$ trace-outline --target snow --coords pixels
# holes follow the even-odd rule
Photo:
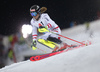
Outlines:
[[[98,21],[91,22],[90,29],[91,30],[87,31],[86,32],[85,25],[80,25],[72,28],[66,29],[62,31],[62,35],[72,38],[76,40],[81,41],[89,40],[93,43],[91,45],[83,47],[76,49],[71,50],[67,52],[56,55],[39,61],[33,62],[29,60],[16,63],[3,67],[5,68],[0,69],[0,72],[100,72],[100,31],[99,33],[100,29],[100,20],[96,20]],[[66,40],[62,38],[65,42],[69,44],[70,42],[70,44],[74,43],[76,43],[68,40]]]

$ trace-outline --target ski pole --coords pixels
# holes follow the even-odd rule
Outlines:
[[[47,52],[39,48],[36,48],[39,50],[45,53]]]
[[[73,41],[84,45],[84,43],[78,41],[70,38],[69,37],[65,37],[65,36],[59,34],[59,36],[65,38]]]
[[[81,44],[86,45],[83,43],[78,41],[65,36],[52,32],[50,33],[52,33],[64,38],[74,41]]]
[[[47,53],[47,52],[39,48],[36,48],[39,50],[45,53]],[[27,41],[27,43],[30,48],[30,45]]]

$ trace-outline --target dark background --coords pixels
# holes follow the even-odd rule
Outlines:
[[[100,1],[98,0],[12,0],[14,1],[10,0],[1,0],[0,5],[0,34],[3,35],[9,35],[20,31],[22,25],[25,24],[30,24],[30,21],[32,17],[31,18],[29,10],[32,5],[39,5],[40,7],[44,6],[47,7],[48,10],[46,11],[49,15],[51,18],[52,19],[59,25],[61,29],[68,28],[71,21],[75,21],[80,24],[85,22],[88,21],[92,21],[96,19],[97,19],[97,13],[100,9]]]

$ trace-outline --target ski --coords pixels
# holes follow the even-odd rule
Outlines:
[[[61,53],[66,52],[73,49],[83,47],[91,44],[91,42],[88,43],[90,44],[85,45],[87,44],[81,45],[73,45],[61,51],[59,51],[55,52],[42,55],[38,55],[30,57],[30,61],[35,61],[42,60],[42,59],[50,57]]]

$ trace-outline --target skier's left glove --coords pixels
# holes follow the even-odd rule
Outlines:
[[[34,51],[35,50],[37,49],[36,45],[36,41],[34,39],[32,45],[31,43],[31,47]]]
[[[47,26],[43,27],[45,26],[40,26],[38,29],[39,32],[42,33],[49,32],[48,27]]]

